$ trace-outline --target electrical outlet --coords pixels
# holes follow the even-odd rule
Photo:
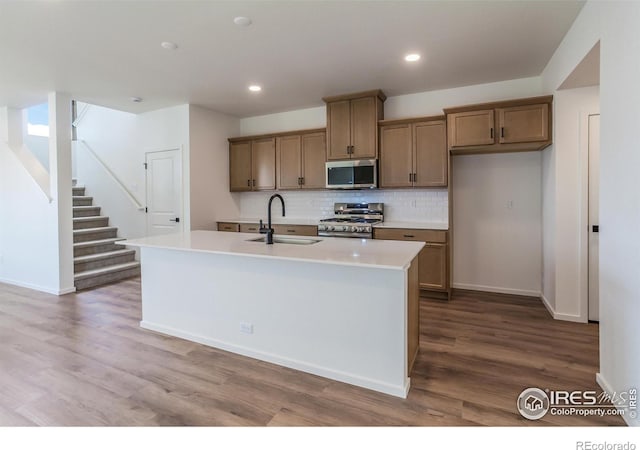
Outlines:
[[[507,203],[507,209],[513,209],[514,204],[513,200],[508,200]]]
[[[240,331],[243,333],[249,334],[253,334],[253,324],[244,322],[241,322],[240,325]]]

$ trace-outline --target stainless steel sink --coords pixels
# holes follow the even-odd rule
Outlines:
[[[322,241],[319,239],[304,238],[288,237],[278,236],[274,236],[273,239],[274,244],[277,243],[282,244],[305,245],[311,245],[317,243]],[[246,240],[249,242],[259,242],[264,243],[266,239],[265,235],[260,237]]]

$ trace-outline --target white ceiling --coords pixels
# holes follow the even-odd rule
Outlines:
[[[242,117],[321,105],[323,96],[380,88],[389,96],[539,75],[582,7],[583,1],[292,1],[73,1],[51,0],[42,2],[0,1],[0,105],[22,107],[44,101],[48,91],[70,92],[77,100],[135,112],[146,111],[190,102]],[[235,26],[232,18],[242,15],[250,17],[254,24],[246,28]],[[419,52],[423,58],[411,66],[402,59],[410,51]],[[180,46],[175,52],[162,49],[159,43],[170,40]],[[249,83],[260,83],[264,90],[257,95],[247,91]],[[129,101],[133,95],[145,99],[139,105]]]

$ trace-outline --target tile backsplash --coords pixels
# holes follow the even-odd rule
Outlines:
[[[330,217],[334,215],[333,208],[335,202],[383,202],[385,207],[385,220],[392,221],[419,221],[443,223],[448,223],[448,197],[446,189],[422,189],[387,190],[319,191],[283,191],[279,192],[285,200],[287,216],[295,218],[306,218],[313,219]],[[273,192],[250,192],[241,194],[240,203],[240,210],[242,218],[261,218],[266,215],[267,202]],[[277,205],[273,211],[281,211]]]

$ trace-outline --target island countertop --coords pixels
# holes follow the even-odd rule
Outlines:
[[[424,245],[420,242],[375,240],[371,239],[316,237],[305,237],[300,239],[312,239],[320,241],[309,245],[300,245],[281,243],[268,245],[263,242],[250,242],[261,236],[254,233],[234,233],[211,231],[193,231],[181,233],[155,236],[118,242],[124,245],[145,248],[145,247],[209,253],[238,255],[260,258],[294,260],[336,265],[359,266],[386,269],[406,270],[411,262],[418,254]]]

